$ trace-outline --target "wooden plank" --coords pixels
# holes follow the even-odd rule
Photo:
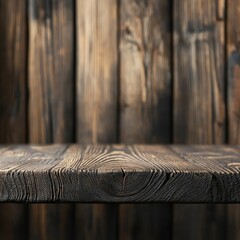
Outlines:
[[[228,16],[229,16],[227,24],[227,50],[228,72],[228,139],[229,143],[234,144],[240,144],[240,133],[239,129],[240,121],[240,66],[240,55],[239,42],[240,32],[235,23],[240,19],[240,1],[236,0],[228,0]]]
[[[38,0],[30,0],[29,11],[29,71],[29,89],[30,93],[29,110],[29,129],[30,133],[29,137],[31,142],[38,143],[61,142],[71,142],[73,137],[73,120],[71,116],[73,113],[73,94],[74,90],[73,85],[74,69],[73,65],[74,61],[73,49],[74,43],[73,20],[74,9],[72,0],[49,1],[45,2]]]
[[[170,5],[169,1],[152,1],[146,4],[146,1],[124,0],[121,3],[121,25],[120,48],[121,65],[120,69],[121,81],[121,119],[120,124],[121,126],[120,137],[122,141],[130,143],[141,142],[161,142],[168,143],[171,138],[171,72],[170,65],[171,49],[170,42],[171,38],[170,13]]]
[[[29,139],[31,143],[69,142],[73,141],[73,124],[74,112],[73,108],[74,76],[74,4],[72,0],[49,1],[31,0],[29,2],[29,63],[28,67],[29,87]],[[30,205],[30,229],[29,238],[34,239],[73,239],[74,226],[73,222],[74,216],[73,214],[74,210],[74,205]]]
[[[240,33],[239,29],[236,24],[240,21],[240,0],[227,0],[227,12],[228,10],[227,17],[228,15],[227,22],[227,62],[228,66],[227,70],[228,72],[227,76],[228,90],[228,128],[228,143],[233,144],[240,144],[240,133],[239,129],[240,123],[240,52],[239,43]],[[228,205],[227,208],[228,227],[227,232],[227,239],[239,239],[240,237],[239,225],[240,221],[240,207],[237,205]]]
[[[26,140],[26,46],[26,15],[25,0],[20,0],[17,4],[11,0],[9,1],[0,3],[0,30],[1,34],[0,43],[0,64],[1,68],[0,75],[0,99],[1,97],[0,106],[0,143],[24,143]],[[22,127],[18,127],[20,123]]]
[[[77,226],[75,231],[75,235],[76,239],[117,239],[117,221],[118,209],[116,204],[94,204],[96,203],[90,204],[85,203],[83,204],[77,204],[77,209],[75,223]]]
[[[170,142],[171,136],[171,31],[171,1],[164,0],[162,1],[155,0],[151,1],[138,0],[121,0],[120,3],[120,75],[120,133],[120,141],[124,143],[166,143]],[[121,205],[119,223],[120,227],[119,232],[119,239],[123,240],[130,239],[157,239],[159,238],[170,239],[171,231],[171,205],[154,205],[150,206],[142,205]],[[145,220],[151,218],[151,222]]]
[[[179,143],[220,143],[224,141],[224,133],[223,129],[224,119],[224,98],[223,94],[224,88],[224,22],[217,19],[216,14],[216,5],[214,1],[207,2],[203,0],[185,0],[175,2],[174,7],[174,79],[174,142]]]
[[[13,147],[4,151],[0,157],[0,201],[33,202],[99,202],[121,203],[162,202],[199,203],[203,202],[216,203],[221,202],[226,203],[233,202],[240,203],[239,189],[240,185],[240,146],[233,147],[221,145],[210,146],[194,145],[186,146],[178,145],[174,146],[158,145],[135,145],[131,146],[119,145],[54,145],[38,146],[25,145]]]
[[[26,53],[27,49],[26,38],[26,1],[22,0],[16,1],[11,0],[7,1],[0,1],[0,64],[1,68],[0,75],[0,144],[13,143],[22,143],[26,142],[26,62]],[[0,204],[0,239],[27,239],[27,205],[7,204]]]
[[[191,143],[201,144],[222,143],[225,139],[225,130],[224,126],[225,122],[224,95],[224,45],[225,41],[224,36],[224,14],[225,10],[224,1],[184,0],[174,2],[173,12],[174,66],[174,136],[174,143]],[[225,229],[224,222],[218,222],[216,215],[223,211],[223,219],[225,219],[225,208],[221,206],[199,205],[176,205],[174,209],[174,222],[173,239],[224,239]]]
[[[77,4],[77,87],[77,141],[83,143],[110,143],[116,141],[117,103],[117,70],[118,66],[117,41],[117,0],[105,0],[100,2],[96,0],[90,1],[78,1]]]
[[[76,122],[77,128],[77,142],[82,143],[112,143],[117,141],[117,86],[118,64],[117,31],[117,0],[92,0],[88,1],[76,1],[77,47],[77,118]],[[117,215],[118,209],[116,205],[92,205],[80,204],[76,206],[76,215],[75,224],[76,222],[75,235],[76,239],[117,239]]]

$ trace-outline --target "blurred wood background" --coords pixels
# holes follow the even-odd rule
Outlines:
[[[240,26],[240,0],[69,0],[0,0],[0,144],[27,143],[129,143],[179,143],[210,144],[221,143],[240,144]],[[148,205],[82,204],[0,204],[0,239],[118,239],[122,240],[135,239],[211,240],[218,239],[240,239],[240,205],[188,205],[152,204]]]

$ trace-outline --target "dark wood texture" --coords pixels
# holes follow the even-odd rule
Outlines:
[[[240,29],[235,24],[240,21],[240,0],[228,0],[227,27],[227,60],[228,72],[227,76],[228,92],[227,102],[228,110],[228,143],[233,144],[240,144]],[[240,205],[229,205],[227,209],[228,217],[228,225],[227,238],[235,240],[240,239]]]
[[[12,0],[8,1],[0,1],[0,30],[1,34],[0,41],[0,64],[1,68],[0,75],[0,143],[22,143],[26,141],[26,53],[27,49],[26,42],[26,4],[25,0],[21,0],[16,3]]]
[[[217,1],[193,0],[184,0],[180,1],[175,1],[174,8],[174,27],[173,31],[174,39],[174,129],[174,143],[194,143],[201,144],[222,143],[224,140],[224,123],[225,115],[223,94],[224,90],[224,21],[216,15],[218,8]]]
[[[233,24],[240,21],[240,1],[236,0],[229,0],[228,14],[227,30],[227,49],[228,71],[228,139],[229,143],[234,144],[240,144],[240,29]]]
[[[76,227],[75,228],[75,239],[117,239],[118,229],[117,223],[118,209],[116,204],[89,204],[85,203],[83,204],[77,204],[77,208],[75,222]]]
[[[76,122],[77,130],[77,142],[86,144],[97,143],[112,143],[117,141],[117,101],[118,97],[117,88],[118,61],[117,38],[117,0],[94,0],[92,1],[76,1],[76,8],[77,66],[77,92],[76,96],[77,110],[77,118]],[[117,205],[94,205],[78,204],[76,207],[76,218],[75,239],[96,239],[103,240],[107,239],[112,240],[117,239],[117,218],[118,210]]]
[[[28,67],[29,85],[29,92],[30,96],[29,103],[29,138],[30,142],[39,143],[62,142],[69,142],[73,140],[73,96],[74,64],[74,31],[74,25],[73,20],[74,6],[72,0],[62,0],[58,1],[54,0],[48,1],[30,0],[29,5],[29,63]]]
[[[223,143],[240,144],[240,85],[239,4],[239,0],[158,0],[104,0],[98,1],[50,0],[46,1],[34,0],[0,0],[0,144],[24,143],[28,141],[32,143],[65,143],[76,142],[84,144],[101,143],[111,144],[120,141],[124,143],[165,143],[202,144]],[[210,239],[240,239],[239,216],[239,206],[235,204],[226,206],[218,205],[174,205],[174,209],[168,205],[148,204],[147,206],[130,204],[118,207],[114,204],[78,204],[75,208],[72,204],[31,205],[8,203],[0,203],[0,239],[89,239],[171,239],[175,240]],[[112,174],[119,180],[121,173]],[[194,151],[194,147],[186,146],[189,151]]]
[[[117,74],[118,68],[117,35],[117,0],[104,0],[100,2],[95,0],[93,1],[77,1],[76,11],[77,10],[77,78],[77,141],[81,143],[111,143],[116,141],[117,127]]]
[[[28,67],[29,87],[29,139],[31,143],[73,142],[73,122],[74,117],[73,113],[74,85],[74,3],[72,0],[62,0],[58,1],[54,0],[47,1],[33,0],[29,0],[29,63]],[[73,205],[30,205],[30,230],[29,237],[32,239],[72,239],[74,232],[74,213]],[[55,153],[58,154],[58,149]]]
[[[120,50],[120,81],[121,93],[120,138],[122,142],[132,143],[141,142],[156,142],[169,143],[171,139],[171,45],[171,20],[169,15],[170,7],[170,2],[165,0],[161,1],[156,0],[147,2],[146,1],[124,0],[121,1]]]
[[[224,86],[224,46],[225,42],[224,35],[224,17],[225,10],[224,1],[186,0],[181,1],[174,1],[173,15],[174,65],[174,100],[173,104],[174,112],[174,128],[173,133],[174,143],[190,143],[203,144],[222,143],[225,139],[225,130],[224,125],[225,121]],[[225,229],[224,221],[217,221],[220,219],[225,219],[225,207],[221,206],[199,205],[176,205],[174,209],[174,224],[173,239],[181,240],[196,239],[224,239]],[[218,213],[223,212],[223,216],[216,221]]]
[[[120,85],[120,141],[123,143],[169,143],[171,138],[171,34],[171,20],[170,16],[171,2],[165,0],[161,1],[155,0],[151,1],[121,0],[120,5]],[[158,239],[160,238],[169,239],[171,232],[171,209],[170,205],[155,205],[151,207],[146,205],[121,205],[119,213],[119,240],[136,239]],[[145,221],[150,218],[152,221]]]
[[[0,1],[0,144],[15,143],[22,143],[26,142],[26,132],[27,128],[26,117],[26,70],[27,60],[26,56],[27,50],[27,39],[26,28],[27,24],[26,20],[27,16],[26,1],[22,0],[16,1],[10,0],[8,1]],[[26,239],[27,235],[27,205],[5,204],[0,204],[0,239],[7,239],[11,240],[22,239]]]
[[[240,202],[239,188],[240,184],[240,146],[233,147],[221,145],[210,146],[194,145],[185,146],[137,145],[130,146],[118,145],[48,145],[25,145],[19,146],[1,147],[0,168],[0,194],[0,201],[33,202],[107,202],[211,202]]]

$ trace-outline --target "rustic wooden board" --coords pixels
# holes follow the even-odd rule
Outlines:
[[[90,1],[76,1],[76,8],[77,66],[77,86],[76,107],[77,118],[76,122],[77,130],[77,142],[86,144],[97,143],[112,143],[117,141],[117,106],[118,92],[117,88],[118,84],[118,76],[117,19],[117,0],[92,0]],[[112,240],[117,239],[117,217],[118,209],[116,205],[92,205],[80,204],[76,206],[75,235],[76,239],[96,239],[103,240],[107,239]]]
[[[169,143],[171,139],[171,18],[171,1],[164,0],[162,1],[155,0],[151,1],[122,0],[119,5],[120,19],[120,106],[120,129],[119,134],[121,143]],[[141,205],[121,205],[119,213],[119,239],[123,240],[130,239],[156,239],[160,238],[169,239],[171,228],[171,209],[169,205],[155,205],[151,206]],[[151,222],[145,220],[151,218]]]
[[[26,54],[27,50],[26,27],[26,1],[22,0],[16,1],[11,0],[7,1],[0,1],[0,144],[15,143],[22,143],[26,142]],[[27,239],[27,205],[5,204],[0,204],[0,239]]]
[[[22,143],[26,141],[26,63],[26,34],[25,30],[26,26],[26,11],[25,0],[21,0],[16,3],[12,0],[8,1],[0,1],[0,30],[1,34],[0,43],[0,67],[1,65],[0,77],[0,143]],[[20,123],[22,127],[18,127]]]
[[[29,5],[29,62],[28,66],[29,88],[30,99],[29,104],[29,129],[30,133],[29,137],[30,141],[35,143],[64,142],[72,141],[73,131],[73,102],[74,94],[73,82],[74,76],[74,42],[73,21],[74,5],[72,0],[48,1],[46,2],[38,0],[30,0]]]
[[[240,21],[240,0],[228,0],[227,27],[227,60],[228,72],[227,76],[228,90],[228,137],[228,143],[233,144],[240,144],[240,106],[240,48],[239,44],[240,34],[239,27],[235,25]],[[240,209],[239,205],[229,205],[227,211],[228,222],[227,229],[228,227],[227,236],[228,239],[240,239],[240,230],[239,226],[240,220]]]
[[[240,32],[239,28],[234,24],[240,20],[240,0],[229,0],[228,14],[229,18],[227,24],[227,50],[228,72],[228,134],[228,139],[229,143],[236,144],[240,143],[240,127],[239,129],[240,123],[240,45],[239,47]]]
[[[224,126],[225,122],[224,91],[224,45],[225,41],[224,36],[224,17],[225,10],[224,1],[186,0],[181,1],[174,1],[173,13],[174,67],[174,100],[173,104],[174,112],[174,128],[173,133],[174,143],[192,143],[201,144],[222,143],[225,139],[225,131]],[[173,239],[223,239],[225,230],[223,223],[216,221],[216,215],[221,212],[225,212],[222,206],[198,205],[191,206],[187,205],[176,205],[174,209],[174,224]]]
[[[218,202],[240,202],[239,188],[240,184],[240,146],[233,147],[221,145],[211,146],[193,145],[185,146],[135,145],[131,146],[119,145],[61,145],[28,145],[5,147],[0,156],[0,201],[33,202],[120,202],[209,202],[213,203]]]
[[[110,143],[116,141],[117,107],[117,73],[118,69],[117,36],[117,0],[104,0],[100,2],[96,0],[90,1],[77,1],[77,14],[77,141],[81,143]]]
[[[174,102],[174,143],[194,143],[201,144],[222,143],[224,140],[224,133],[223,128],[225,116],[224,103],[224,95],[223,97],[224,88],[224,22],[216,16],[217,10],[217,6],[216,1],[193,0],[185,0],[181,1],[176,1],[174,5],[174,28],[173,32],[174,36]]]
[[[29,89],[29,139],[31,143],[73,142],[74,104],[74,21],[74,1],[70,0],[51,1],[29,0],[29,54],[28,67]],[[31,205],[29,218],[30,228],[30,239],[72,239],[74,231],[73,227],[74,225],[73,205]]]
[[[121,16],[120,57],[121,59],[120,66],[121,107],[120,124],[121,129],[120,134],[121,141],[130,143],[143,142],[160,142],[169,143],[171,138],[171,47],[170,43],[171,39],[170,10],[170,2],[165,0],[161,1],[154,0],[149,2],[132,0],[123,0],[121,3]]]

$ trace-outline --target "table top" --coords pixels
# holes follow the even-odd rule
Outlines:
[[[125,203],[130,202],[137,203],[160,202],[197,203],[219,203],[240,202],[240,146],[216,145],[100,145],[67,145],[56,144],[52,145],[0,145],[0,202],[7,202],[94,202]]]

